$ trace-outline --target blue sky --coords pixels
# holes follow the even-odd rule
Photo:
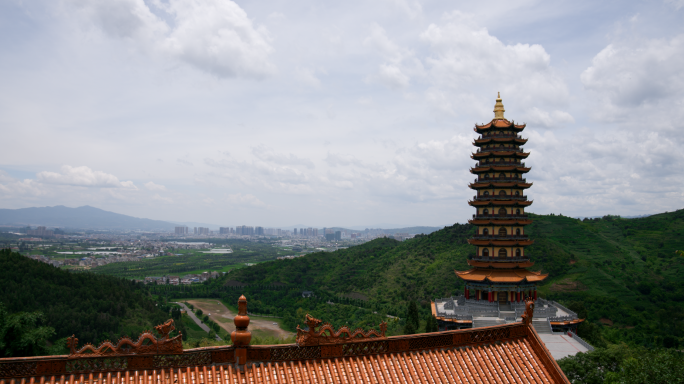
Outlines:
[[[391,224],[401,225],[441,225],[466,221],[473,211],[468,205],[473,125],[491,120],[495,96],[500,90],[508,119],[527,123],[532,206],[532,212],[585,216],[610,214],[637,215],[682,209],[684,177],[684,48],[684,1],[496,1],[474,2],[394,0],[333,2],[307,1],[149,0],[92,0],[30,1],[0,1],[0,122],[4,146],[0,154],[0,208],[61,205],[90,205],[115,212],[155,219],[237,225],[287,226],[296,222],[314,226]]]

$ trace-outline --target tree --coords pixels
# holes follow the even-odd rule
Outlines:
[[[404,330],[404,334],[415,334],[418,330],[420,326],[420,323],[418,309],[416,303],[410,300],[407,312],[406,320],[406,324]]]
[[[46,326],[40,326],[39,324],[45,321],[45,316],[40,312],[22,312],[10,314],[6,311],[4,305],[0,302],[0,356],[7,357],[32,356],[43,355],[47,353],[47,340],[55,334],[54,328]]]
[[[426,318],[426,323],[425,332],[427,333],[434,332],[438,332],[439,328],[439,326],[436,318],[431,315],[433,314],[429,313],[428,312],[428,316]]]

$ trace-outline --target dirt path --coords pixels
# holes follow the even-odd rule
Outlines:
[[[209,316],[210,319],[218,324],[229,333],[235,330],[233,319],[236,314],[217,300],[213,299],[199,299],[195,300],[188,300],[187,302],[202,310],[204,314]],[[284,338],[292,336],[294,334],[281,329],[279,325],[272,320],[251,318],[249,326],[249,330],[256,331],[255,334],[260,334],[268,336],[274,336],[278,338]]]

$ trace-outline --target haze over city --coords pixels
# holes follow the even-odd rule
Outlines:
[[[529,193],[535,214],[561,213],[567,216],[638,215],[677,210],[684,200],[684,126],[684,49],[684,1],[581,1],[463,2],[392,0],[361,2],[183,0],[31,1],[10,0],[0,3],[0,123],[4,145],[0,157],[0,208],[88,205],[122,214],[165,221],[260,226],[437,226],[466,221],[474,211],[465,203],[474,193],[466,187],[471,180],[473,125],[491,120],[495,97],[500,92],[508,119],[527,123],[529,181],[535,182]]]

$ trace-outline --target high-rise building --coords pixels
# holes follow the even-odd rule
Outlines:
[[[50,237],[54,236],[54,231],[50,230],[47,230],[45,226],[39,226],[34,230],[27,230],[27,235],[36,236],[46,237]]]
[[[297,228],[294,228],[294,236],[297,236],[298,232]]]
[[[318,237],[318,230],[317,228],[313,228],[313,233],[311,234],[315,237]]]
[[[340,231],[335,231],[334,236],[335,234],[335,240],[341,240],[342,236],[342,232]]]
[[[180,227],[175,227],[175,234],[178,235],[187,235],[188,233],[188,227],[184,226]]]
[[[219,234],[224,235],[230,234],[231,232],[231,228],[229,227],[220,227],[219,230]]]
[[[258,227],[255,227],[254,234],[257,236],[264,236],[264,228],[260,226],[256,226]]]

